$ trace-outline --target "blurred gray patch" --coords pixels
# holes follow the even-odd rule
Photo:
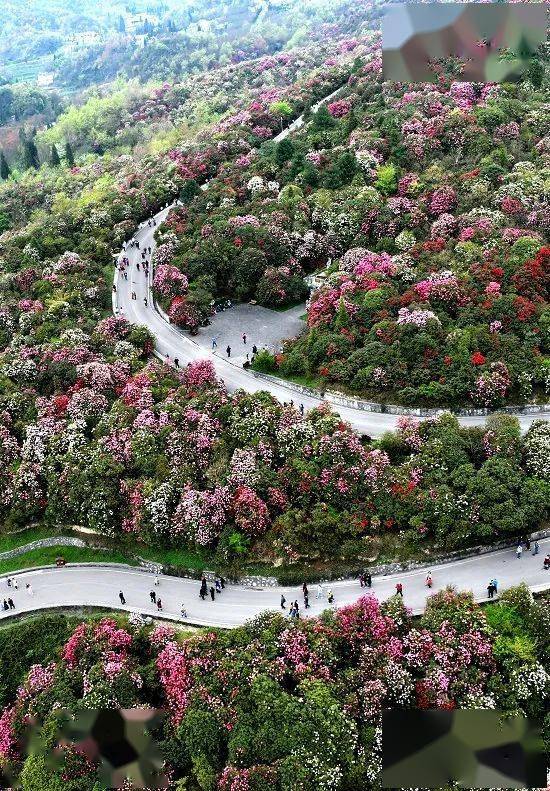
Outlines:
[[[539,727],[526,717],[518,716],[505,718],[501,712],[493,710],[456,710],[451,711],[437,710],[389,710],[383,712],[382,727],[382,788],[412,787],[425,788],[439,788],[454,783],[463,788],[494,788],[511,789],[545,787],[546,783],[546,767],[543,741]]]
[[[470,82],[500,82],[518,80],[527,68],[530,60],[547,38],[548,8],[545,3],[477,3],[471,4],[449,3],[389,5],[382,22],[383,79],[405,82],[435,82],[437,78],[432,65],[452,58],[466,63],[460,79]]]

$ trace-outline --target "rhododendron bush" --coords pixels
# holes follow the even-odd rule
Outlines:
[[[33,386],[38,370],[56,372],[53,361],[46,368],[38,361],[55,357],[55,348],[29,349],[24,361],[36,367],[21,368],[18,377],[25,384],[24,401],[7,403],[0,417],[3,462],[0,477],[0,511],[9,524],[20,525],[39,519],[51,524],[77,524],[112,537],[126,534],[141,542],[179,547],[196,546],[217,551],[220,562],[228,561],[228,537],[237,532],[251,551],[274,558],[349,557],[372,554],[373,541],[389,532],[401,542],[435,541],[442,546],[455,547],[492,540],[534,528],[548,511],[548,482],[536,453],[535,431],[521,438],[516,418],[494,418],[485,437],[476,429],[462,429],[450,415],[423,422],[402,420],[397,433],[374,443],[361,438],[325,407],[301,415],[297,407],[283,406],[266,394],[227,393],[209,361],[198,361],[177,372],[155,361],[134,372],[130,362],[96,360],[92,338],[81,331],[63,359],[64,384],[54,394],[38,396]],[[507,387],[506,369],[493,364],[487,373],[479,373],[478,399],[485,404],[493,389]],[[126,325],[101,322],[100,332],[116,349],[121,330],[129,338]],[[27,423],[22,437],[17,424],[20,407],[36,408],[36,417]],[[514,438],[513,445],[500,439],[508,434]],[[476,366],[483,372],[483,359]]]
[[[30,715],[52,723],[56,707],[73,709],[104,706],[167,707],[167,718],[157,737],[165,760],[165,771],[172,780],[202,785],[206,776],[215,788],[292,791],[298,776],[301,789],[375,788],[381,765],[379,734],[382,708],[497,708],[541,720],[547,708],[550,685],[548,670],[548,611],[543,603],[534,603],[526,587],[509,590],[485,611],[473,603],[472,595],[447,589],[429,598],[424,616],[414,620],[397,596],[382,605],[370,594],[351,605],[316,618],[289,623],[282,615],[267,612],[237,630],[180,635],[172,626],[133,626],[123,618],[105,618],[81,623],[61,648],[58,661],[32,665],[20,680],[19,691],[0,714],[0,762],[16,774],[22,769],[23,789],[31,791],[25,780],[35,756],[24,760],[18,740]],[[44,768],[43,782],[54,783],[56,776],[70,767],[71,748],[64,748],[65,769]],[[89,763],[82,774],[91,789],[96,773],[95,764]]]

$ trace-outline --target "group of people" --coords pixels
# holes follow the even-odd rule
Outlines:
[[[15,610],[16,606],[12,597],[8,596],[9,597],[3,599],[3,603],[2,606],[4,611]],[[8,577],[6,580],[7,587],[12,589],[16,591],[19,589],[19,582],[17,577]],[[34,592],[31,583],[27,582],[25,585],[25,590],[28,596],[34,596]]]
[[[521,559],[525,546],[525,550],[528,551],[531,549],[531,542],[529,538],[519,539],[516,550],[516,558]],[[534,556],[538,554],[540,549],[539,546],[538,541],[535,540],[532,545],[532,555]]]
[[[292,618],[299,618],[299,606],[297,600],[291,601],[288,615]],[[304,582],[302,586],[302,590],[304,602],[304,609],[310,609],[309,596],[309,590],[306,582]],[[324,598],[325,594],[325,590],[323,585],[320,582],[317,587],[316,599]],[[329,604],[334,604],[334,595],[332,590],[330,587],[326,594],[327,600]],[[281,609],[286,610],[286,597],[281,593],[280,603]]]
[[[489,583],[487,587],[488,598],[490,599],[494,598],[494,595],[498,593],[498,583],[496,578],[494,578],[489,581]]]
[[[205,575],[202,575],[199,596],[203,601],[210,595],[211,600],[215,601],[216,594],[220,594],[225,587],[225,581],[223,577],[215,577],[214,584],[209,586]]]
[[[372,577],[369,571],[363,571],[359,576],[360,587],[365,587],[372,588]]]

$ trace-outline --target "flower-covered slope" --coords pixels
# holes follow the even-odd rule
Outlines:
[[[55,734],[55,709],[147,706],[168,708],[168,716],[159,739],[168,775],[174,781],[185,778],[192,788],[226,791],[320,791],[342,791],[353,788],[377,788],[381,764],[380,715],[383,708],[497,708],[543,720],[550,689],[548,670],[548,609],[533,602],[526,588],[509,591],[485,613],[472,602],[471,595],[444,591],[430,598],[424,617],[413,621],[399,599],[381,605],[367,595],[356,604],[308,621],[289,623],[279,615],[267,614],[234,631],[203,633],[181,640],[171,627],[146,628],[108,619],[82,623],[62,648],[59,660],[46,666],[34,665],[23,681],[16,700],[5,708],[0,718],[0,760],[20,777],[24,791],[57,788],[60,776],[70,791],[92,788],[96,767],[79,751],[67,748],[61,770],[49,768],[40,755],[31,756],[21,765],[16,739],[32,716],[46,721],[44,734]]]
[[[523,402],[548,396],[548,295],[550,272],[549,242],[547,81],[539,85],[527,80],[516,85],[475,85],[442,76],[437,84],[414,87],[381,81],[376,45],[352,39],[340,45],[357,56],[357,67],[337,97],[308,120],[303,130],[277,144],[250,148],[245,131],[269,138],[274,130],[249,112],[239,115],[241,137],[234,140],[233,156],[219,170],[206,195],[188,195],[189,208],[180,209],[170,257],[192,283],[212,294],[274,306],[297,302],[304,296],[303,275],[314,273],[324,282],[312,296],[308,310],[308,332],[273,363],[283,375],[305,376],[362,394],[411,404],[497,406],[507,401]],[[191,180],[202,177],[194,159],[174,153],[180,172]]]

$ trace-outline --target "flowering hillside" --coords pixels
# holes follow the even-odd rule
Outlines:
[[[398,544],[414,553],[428,546],[455,548],[517,536],[540,525],[548,511],[548,425],[538,424],[522,439],[515,419],[492,419],[485,429],[462,429],[448,416],[420,425],[404,419],[398,432],[377,442],[356,436],[334,413],[316,410],[304,416],[264,395],[227,394],[206,363],[176,373],[150,360],[154,342],[146,330],[111,316],[112,258],[139,223],[178,195],[183,203],[158,232],[154,290],[175,324],[193,330],[208,322],[213,299],[228,297],[281,307],[305,297],[304,274],[326,276],[308,304],[308,331],[273,362],[282,375],[312,378],[359,393],[411,403],[498,405],[508,400],[544,399],[548,380],[546,363],[548,250],[546,245],[548,141],[541,81],[502,86],[473,86],[442,76],[438,84],[417,89],[380,82],[379,44],[367,27],[372,9],[362,4],[334,8],[332,22],[313,27],[299,47],[234,63],[150,90],[93,99],[41,133],[48,144],[64,138],[72,120],[90,145],[77,148],[74,167],[46,166],[0,185],[0,351],[1,515],[7,531],[34,523],[81,525],[108,536],[179,548],[207,548],[222,565],[246,553],[264,560],[359,560]],[[276,144],[272,138],[303,112],[304,126]],[[334,93],[314,114],[312,104]]]
[[[341,45],[364,61],[337,96],[308,120],[303,130],[275,145],[249,149],[245,132],[269,138],[273,131],[250,113],[238,116],[242,132],[235,155],[221,166],[206,196],[193,197],[188,208],[180,209],[171,259],[188,277],[213,294],[275,306],[294,303],[304,297],[303,274],[320,273],[324,284],[312,295],[308,308],[308,333],[288,347],[276,365],[283,376],[306,376],[324,386],[406,404],[496,406],[546,398],[550,390],[548,367],[548,303],[550,267],[548,240],[548,132],[545,89],[528,81],[517,85],[473,85],[442,76],[436,85],[410,86],[381,82],[375,48],[364,41],[345,41]],[[174,154],[180,172],[190,179],[201,178],[193,161]]]
[[[308,621],[287,622],[281,615],[266,614],[238,629],[226,632],[205,632],[182,640],[169,626],[141,627],[108,618],[80,624],[60,650],[58,661],[33,665],[22,679],[19,693],[0,716],[0,761],[19,776],[24,791],[43,791],[57,787],[77,791],[94,787],[95,765],[77,750],[65,748],[62,769],[52,770],[39,753],[21,763],[17,740],[30,716],[46,720],[44,734],[55,734],[55,707],[76,711],[87,708],[149,706],[169,709],[161,737],[161,748],[169,777],[181,787],[227,791],[342,791],[354,788],[376,789],[381,763],[380,715],[383,708],[497,708],[543,721],[550,691],[548,668],[548,608],[534,602],[525,588],[511,589],[484,612],[472,602],[471,595],[444,591],[431,597],[423,618],[413,621],[397,597],[382,605],[369,595],[353,605]],[[548,746],[548,714],[544,734]]]

